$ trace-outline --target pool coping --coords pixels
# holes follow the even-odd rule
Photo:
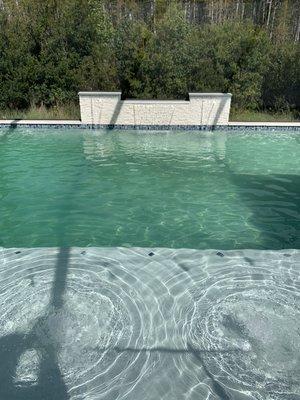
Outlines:
[[[15,119],[13,120],[0,120],[0,128],[15,128],[19,126],[27,128],[54,128],[58,129],[63,127],[68,128],[102,129],[138,130],[205,130],[211,131],[214,130],[236,130],[240,129],[259,130],[300,130],[300,122],[263,122],[230,122],[224,125],[122,125],[114,124],[116,125],[88,124],[83,123],[79,120],[31,120]]]

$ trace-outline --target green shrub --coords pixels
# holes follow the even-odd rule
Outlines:
[[[288,25],[290,9],[287,5],[282,9],[276,34],[271,40],[270,32],[250,21],[232,18],[226,22],[194,24],[187,19],[187,7],[183,8],[184,1],[158,0],[153,11],[147,2],[130,1],[84,0],[50,0],[46,1],[26,0],[3,0],[0,9],[0,109],[27,109],[32,106],[50,108],[78,102],[77,92],[81,90],[122,90],[124,97],[147,98],[184,98],[188,92],[206,91],[229,92],[233,93],[233,107],[244,110],[272,110],[276,112],[300,112],[300,42],[293,42]],[[143,18],[143,9],[148,16]]]

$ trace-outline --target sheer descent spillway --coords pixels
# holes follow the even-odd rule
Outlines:
[[[81,119],[83,123],[96,125],[147,126],[195,126],[206,125],[211,126],[228,124],[231,101],[231,93],[189,93],[189,101],[171,100],[172,101],[161,100],[121,100],[121,92],[79,92]]]

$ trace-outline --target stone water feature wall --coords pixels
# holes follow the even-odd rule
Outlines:
[[[169,101],[165,100],[121,100],[121,92],[79,92],[81,120],[84,124],[102,125],[149,126],[170,126],[227,125],[229,120],[230,107],[231,103],[231,93],[189,93],[189,101],[173,100]]]

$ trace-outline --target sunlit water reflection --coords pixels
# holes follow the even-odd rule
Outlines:
[[[0,242],[1,247],[0,275],[0,400],[113,400],[118,399],[173,400],[191,399],[228,400],[299,400],[300,352],[300,251],[300,235],[300,160],[299,134],[295,132],[143,132],[117,132],[77,130],[36,130],[35,129],[0,130]]]
[[[299,132],[148,132],[30,129],[18,129],[11,131],[0,129],[0,246],[7,247],[92,246],[153,247],[207,249],[209,248],[236,249],[254,248],[265,249],[300,248],[300,157]]]
[[[1,251],[0,278],[0,371],[2,379],[0,385],[0,398],[13,400],[20,399],[154,399],[225,399],[291,400],[299,399],[300,353],[300,251],[213,251],[131,248],[71,248],[61,256],[62,249],[42,248],[38,249],[10,249]]]

